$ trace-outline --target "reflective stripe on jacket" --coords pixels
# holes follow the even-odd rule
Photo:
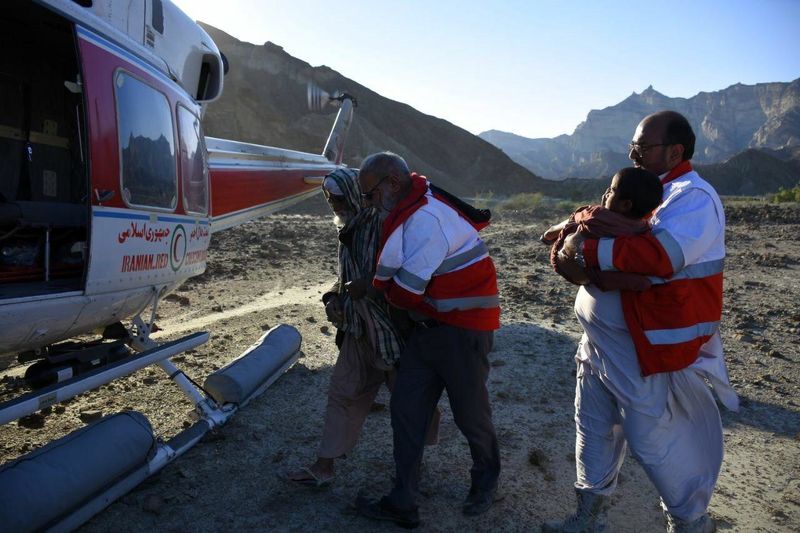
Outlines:
[[[643,375],[679,370],[689,366],[697,359],[700,348],[718,329],[722,313],[725,217],[720,200],[715,190],[684,162],[664,177],[664,199],[651,220],[654,231],[650,234],[585,241],[584,250],[587,266],[597,266],[602,270],[617,270],[648,275],[653,285],[649,290],[640,292],[621,291],[621,299],[624,316],[635,346]]]
[[[417,312],[445,323],[469,329],[484,330],[498,329],[500,311],[495,268],[485,244],[480,238],[476,229],[452,207],[434,196],[429,189],[426,178],[413,176],[411,193],[394,209],[384,225],[384,235],[373,285],[386,290],[387,299],[394,305]]]

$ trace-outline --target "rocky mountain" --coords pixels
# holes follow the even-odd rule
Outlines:
[[[326,115],[309,112],[307,105],[306,83],[312,82],[331,93],[340,90],[354,95],[359,102],[346,145],[345,163],[357,167],[366,155],[383,150],[390,150],[404,156],[412,169],[428,176],[437,184],[457,194],[468,195],[486,191],[502,194],[537,190],[544,181],[513,161],[495,146],[444,120],[424,114],[403,103],[390,100],[325,66],[315,67],[286,53],[281,47],[269,42],[261,46],[243,42],[209,25],[202,24],[228,59],[230,65],[222,97],[208,107],[203,121],[206,135],[312,152],[321,153],[334,119],[334,111]]]
[[[671,98],[660,93],[651,86],[641,93],[634,93],[620,103],[601,110],[593,110],[571,135],[563,135],[549,139],[529,139],[509,133],[492,130],[479,134],[482,138],[501,148],[515,160],[533,172],[550,179],[607,177],[617,169],[627,164],[627,147],[636,125],[645,115],[663,109],[672,109],[686,115],[698,136],[694,162],[698,164],[715,164],[724,162],[730,168],[744,161],[733,157],[745,150],[756,149],[779,150],[800,145],[800,79],[788,83],[737,84],[720,91],[700,93],[690,98]],[[753,172],[753,154],[745,157]],[[762,162],[771,161],[768,153]]]
[[[800,146],[784,148],[780,150],[760,149],[747,149],[722,162],[703,165],[695,164],[695,168],[721,195],[738,196],[758,196],[777,192],[781,187],[789,189],[800,183]],[[562,180],[551,180],[540,189],[547,195],[579,201],[599,199],[608,185],[608,177],[600,179],[569,178]],[[629,165],[629,162],[620,164],[618,168]],[[613,174],[616,170],[610,170],[607,175]]]
[[[776,151],[768,149],[748,149],[738,154],[721,163],[697,166],[698,172],[722,194],[751,196],[774,192],[778,191],[781,187],[790,188],[800,183],[800,146],[786,148]]]

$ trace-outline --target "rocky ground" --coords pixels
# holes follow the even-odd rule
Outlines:
[[[353,515],[349,504],[359,492],[379,496],[388,489],[393,472],[388,408],[376,407],[353,454],[339,463],[335,485],[323,491],[294,486],[279,479],[280,471],[312,461],[321,429],[327,383],[336,356],[333,328],[328,325],[318,297],[335,275],[335,232],[318,199],[305,208],[252,223],[214,236],[207,273],[188,282],[162,304],[158,321],[163,339],[203,329],[213,332],[210,342],[173,360],[197,381],[237,356],[270,327],[282,322],[294,325],[303,333],[302,359],[261,396],[189,452],[86,524],[85,531],[394,530]],[[468,488],[469,453],[465,441],[455,426],[445,397],[441,444],[427,451],[423,472],[421,511],[424,531],[484,530],[528,531],[571,510],[574,472],[573,355],[580,330],[571,308],[576,289],[551,272],[538,235],[564,212],[502,212],[484,234],[499,269],[504,325],[497,334],[489,383],[504,469],[501,486],[505,499],[483,516],[469,519],[460,514],[460,504]],[[723,412],[726,453],[717,491],[709,509],[723,531],[796,531],[800,524],[800,330],[800,206],[728,201],[728,252],[722,332],[731,377],[743,403],[740,413]],[[158,368],[151,368],[28,418],[0,428],[0,460],[8,461],[103,415],[131,408],[146,414],[158,435],[169,438],[190,422],[190,405]],[[635,461],[627,458],[609,518],[612,531],[655,531],[664,528],[656,493]],[[0,384],[4,396],[22,391],[18,368],[7,368]],[[383,390],[378,401],[388,406],[388,395]]]

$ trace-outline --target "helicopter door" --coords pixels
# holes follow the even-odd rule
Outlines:
[[[33,2],[13,0],[0,3],[0,147],[0,299],[82,290],[84,286],[84,277],[88,219],[88,180],[84,146],[83,104],[73,25]]]

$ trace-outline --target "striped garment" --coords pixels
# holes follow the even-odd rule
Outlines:
[[[478,227],[484,227],[488,220],[477,223],[432,192],[426,177],[412,174],[410,191],[393,209],[383,226],[381,249],[373,285],[385,291],[386,297],[393,305],[457,327],[487,331],[498,329],[500,312],[495,268],[486,245],[478,236]]]
[[[390,317],[388,304],[385,299],[376,300],[365,298],[359,301],[353,301],[345,289],[345,283],[361,279],[371,280],[375,273],[377,252],[380,239],[382,224],[375,209],[362,207],[358,175],[356,169],[338,169],[326,176],[325,183],[330,179],[345,197],[349,208],[355,214],[339,231],[339,246],[338,250],[339,266],[338,291],[343,307],[343,323],[339,329],[358,337],[366,334],[383,361],[388,366],[394,366],[404,346],[404,340]]]
[[[701,349],[718,331],[722,317],[725,219],[721,202],[713,188],[694,171],[687,160],[663,177],[664,195],[662,203],[650,219],[653,231],[638,235],[620,236],[613,239],[585,240],[583,250],[587,267],[610,271],[631,272],[648,275],[652,285],[649,290],[641,292],[622,291],[621,299],[625,320],[635,345],[643,375],[680,370],[695,362]]]

